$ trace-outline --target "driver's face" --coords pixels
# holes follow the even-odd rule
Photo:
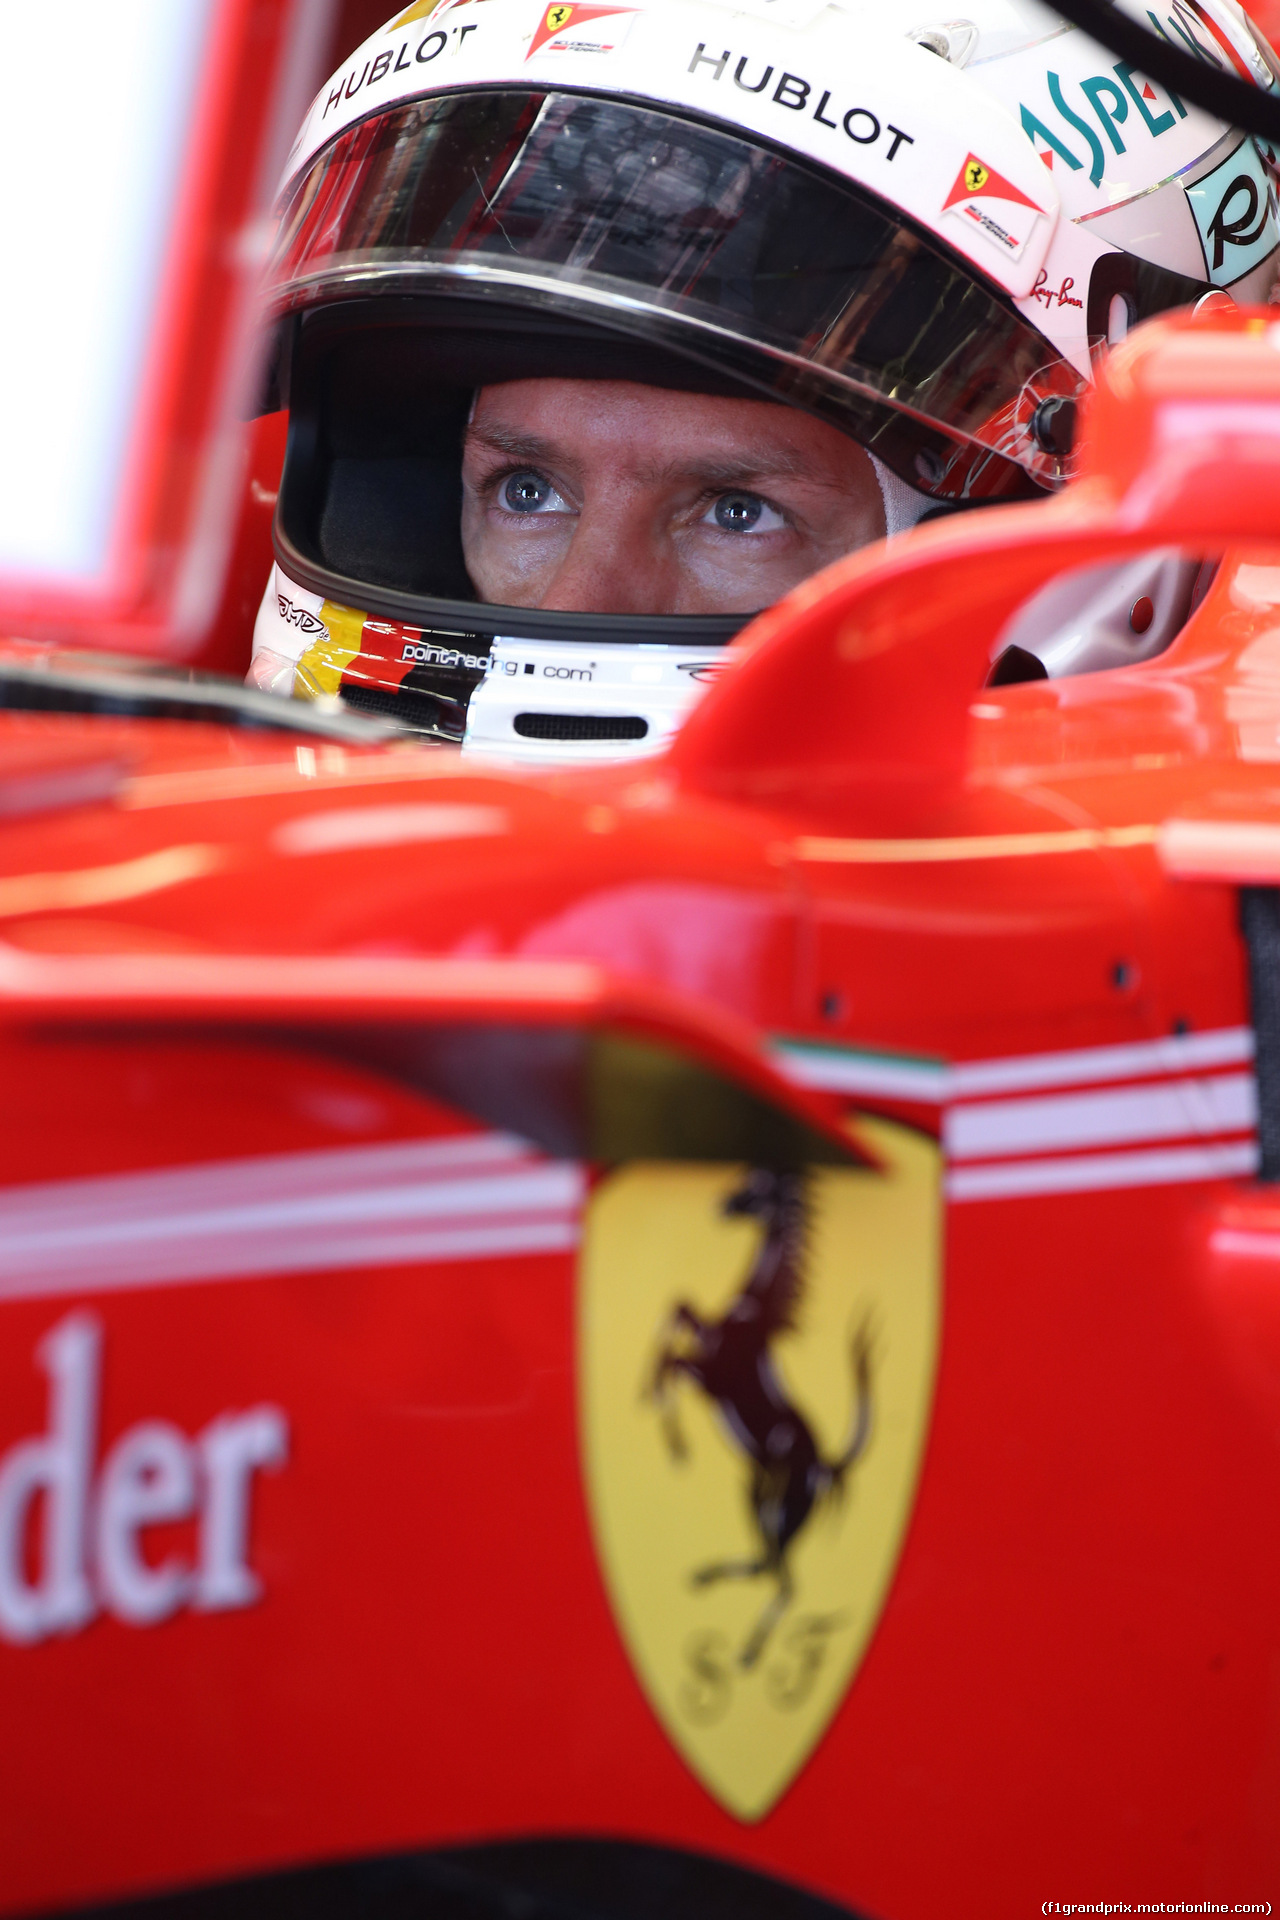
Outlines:
[[[835,429],[783,405],[760,401],[705,397],[627,383],[549,379],[493,385],[480,391],[464,444],[462,538],[467,571],[481,601],[526,607],[622,614],[750,613],[769,605],[806,576],[885,533],[882,497],[867,453]]]

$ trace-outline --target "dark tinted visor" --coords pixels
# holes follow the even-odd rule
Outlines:
[[[1026,427],[1037,402],[1052,393],[1076,394],[1085,383],[1036,329],[962,262],[857,186],[720,130],[618,101],[544,92],[501,90],[447,95],[398,107],[342,133],[294,183],[286,197],[271,281],[278,310],[358,293],[444,287],[586,316],[750,379],[757,389],[833,419],[919,488],[950,497],[1007,492],[1022,481],[1011,460],[1050,485],[1059,477],[1054,457],[1036,451]]]

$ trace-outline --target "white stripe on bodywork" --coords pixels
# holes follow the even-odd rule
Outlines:
[[[577,1243],[585,1176],[577,1163],[547,1160],[510,1135],[492,1134],[275,1156],[10,1189],[0,1197],[0,1298],[352,1267],[366,1267],[568,1249]]]
[[[950,1160],[966,1160],[1079,1148],[1245,1132],[1256,1126],[1257,1110],[1255,1082],[1251,1074],[1237,1073],[1115,1089],[955,1106],[947,1110],[943,1138]]]
[[[951,1099],[1058,1086],[1097,1084],[1247,1064],[1253,1057],[1252,1030],[1241,1027],[1165,1037],[1153,1041],[963,1062],[949,1068],[940,1062],[786,1042],[776,1043],[773,1053],[781,1070],[797,1084],[829,1091],[885,1095],[941,1104]]]
[[[336,1184],[369,1188],[411,1180],[463,1175],[528,1161],[533,1152],[528,1143],[507,1133],[482,1133],[272,1154],[40,1183],[0,1190],[0,1236],[14,1223],[31,1224],[42,1217],[65,1226],[79,1214],[101,1223],[116,1217],[142,1217],[168,1206],[179,1193],[185,1208],[224,1204],[230,1194],[243,1204],[258,1198],[328,1193]]]
[[[955,1202],[1107,1190],[1246,1176],[1257,1171],[1258,1145],[1252,1140],[1225,1144],[1002,1163],[955,1168],[946,1177],[946,1197]]]
[[[578,1163],[549,1160],[516,1136],[491,1132],[241,1158],[221,1162],[41,1183],[0,1191],[0,1298],[570,1250],[578,1243],[585,1180]],[[1239,1028],[1130,1045],[967,1064],[949,1072],[938,1063],[790,1045],[775,1049],[793,1080],[838,1091],[938,1100],[947,1087],[977,1095],[1037,1086],[1094,1083],[1093,1090],[1038,1098],[974,1100],[950,1109],[945,1130],[950,1159],[962,1162],[948,1173],[947,1193],[959,1201],[1229,1177],[1254,1172],[1258,1153],[1253,1140],[1211,1141],[1207,1136],[1246,1132],[1256,1124],[1256,1093],[1251,1074],[1209,1071],[1249,1061],[1253,1035]],[[1197,1136],[1200,1144],[1105,1153],[1084,1150]],[[1096,1083],[1148,1075],[1146,1085],[1100,1088]]]
[[[852,1096],[894,1098],[941,1106],[948,1161],[947,1194],[956,1201],[1104,1190],[1249,1175],[1257,1169],[1256,1141],[1221,1137],[1251,1133],[1257,1121],[1256,1084],[1251,1070],[1255,1040],[1249,1027],[1232,1027],[1133,1043],[964,1062],[949,1068],[939,1062],[789,1042],[774,1045],[780,1069],[799,1085]],[[1038,1098],[1003,1098],[1038,1091]],[[1146,1150],[1089,1152],[1089,1148]]]
[[[1153,1041],[963,1063],[951,1069],[951,1094],[953,1098],[1053,1086],[1078,1085],[1190,1072],[1251,1062],[1254,1052],[1253,1034],[1250,1028],[1240,1027],[1180,1035],[1170,1035]]]

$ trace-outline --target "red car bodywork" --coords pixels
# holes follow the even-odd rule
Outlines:
[[[67,1906],[306,1862],[535,1834],[637,1839],[737,1862],[883,1920],[1026,1914],[1047,1900],[1269,1900],[1280,1868],[1280,1203],[1256,1180],[1249,995],[1236,889],[1280,878],[1280,562],[1271,541],[1280,517],[1280,362],[1265,318],[1150,328],[1115,356],[1093,415],[1089,472],[1054,504],[974,515],[839,565],[766,617],[663,760],[558,776],[479,769],[446,751],[344,746],[158,721],[6,713],[0,787],[3,1381],[0,1462],[81,1417],[81,1485],[45,1477],[7,1578],[34,1593],[49,1579],[51,1509],[98,1542],[67,1548],[68,1598],[3,1640],[3,1910]],[[521,1146],[524,1243],[501,1251],[477,1201],[452,1242],[422,1213],[324,1206],[423,1182],[442,1142],[462,1166],[518,1124],[529,1035],[648,1046],[699,1064],[818,1136],[835,1136],[845,1104],[906,1120],[949,1145],[941,1345],[922,1469],[879,1624],[825,1735],[763,1819],[737,1820],[693,1776],[646,1701],[603,1581],[583,1480],[575,1306],[581,1202],[602,1163]],[[1115,673],[982,690],[1000,624],[1051,572],[1173,542],[1222,561],[1208,595],[1167,655]],[[120,1449],[155,1421],[199,1474],[151,1526]],[[453,1034],[475,1102],[431,1094],[409,1068],[417,1034]],[[238,1475],[209,1465],[234,1421],[247,1435]],[[248,1531],[213,1541],[218,1486]]]

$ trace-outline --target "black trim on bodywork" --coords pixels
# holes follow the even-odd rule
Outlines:
[[[379,745],[399,735],[399,728],[375,718],[323,708],[309,702],[287,701],[220,676],[176,673],[163,669],[139,670],[135,661],[127,669],[72,669],[60,663],[50,667],[0,663],[0,710],[67,713],[182,721],[319,736],[353,745]]]
[[[1240,921],[1247,948],[1252,1022],[1255,1038],[1255,1067],[1258,1105],[1259,1179],[1268,1182],[1280,1181],[1280,888],[1247,886],[1240,889]]]
[[[522,1840],[432,1853],[410,1853],[294,1869],[82,1911],[78,1920],[869,1920],[853,1911],[739,1865],[663,1847],[599,1839]]]

